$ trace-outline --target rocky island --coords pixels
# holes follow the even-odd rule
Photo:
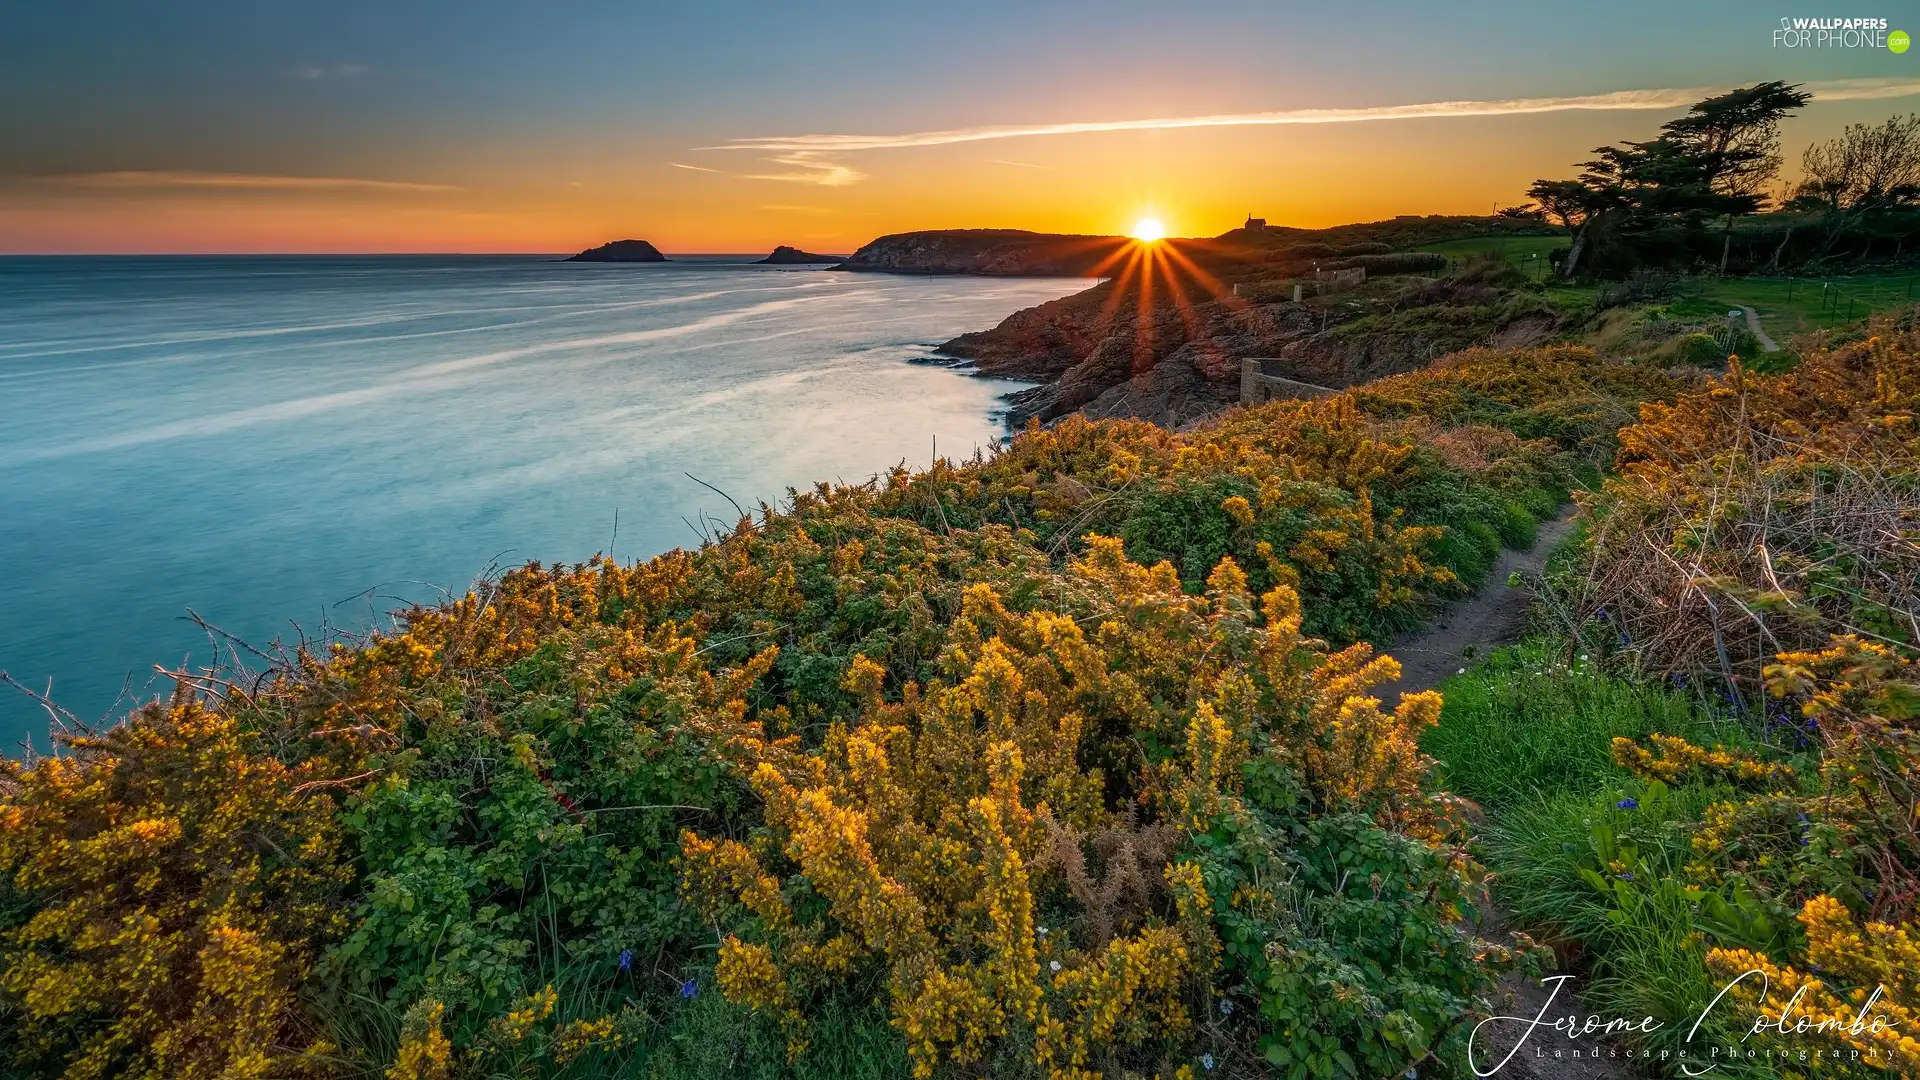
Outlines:
[[[567,261],[634,263],[647,263],[670,261],[649,242],[637,239],[624,239],[610,242],[569,257]]]
[[[836,264],[844,262],[844,256],[810,253],[791,246],[783,245],[776,247],[770,255],[756,263],[763,265],[793,265]]]

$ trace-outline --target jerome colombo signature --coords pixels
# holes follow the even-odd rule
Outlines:
[[[1580,1049],[1591,1057],[1599,1057],[1598,1042],[1602,1037],[1653,1033],[1663,1025],[1651,1015],[1635,1020],[1569,1013],[1556,1019],[1548,1019],[1562,986],[1574,976],[1554,975],[1540,980],[1550,993],[1535,1017],[1490,1016],[1476,1024],[1468,1040],[1467,1053],[1469,1066],[1477,1077],[1489,1077],[1503,1069],[1542,1028],[1574,1041],[1588,1040]],[[1845,1035],[1878,1035],[1898,1025],[1884,1014],[1870,1012],[1884,993],[1884,986],[1875,989],[1851,1020],[1793,1015],[1807,989],[1803,985],[1774,1016],[1762,1011],[1741,1038],[1741,1044],[1762,1032],[1786,1036],[1814,1034]],[[1523,1029],[1509,1050],[1492,1067],[1483,1067],[1476,1057],[1476,1043],[1487,1025],[1518,1026]],[[1756,977],[1760,990],[1759,1002],[1764,1008],[1769,988],[1767,973],[1753,968],[1727,983],[1694,1021],[1684,1041],[1691,1044],[1710,1015],[1734,987]],[[1716,1056],[1755,1058],[1759,1052],[1717,1048],[1696,1050],[1694,1057],[1705,1061],[1689,1061],[1685,1048],[1677,1052],[1681,1072],[1688,1077],[1703,1076],[1719,1068]],[[1853,1057],[1872,1056],[1872,1051],[1852,1051]],[[1769,1058],[1780,1052],[1768,1050]],[[1663,1057],[1666,1051],[1653,1051]]]

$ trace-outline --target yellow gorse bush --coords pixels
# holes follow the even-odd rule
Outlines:
[[[1798,916],[1808,936],[1805,963],[1825,974],[1819,977],[1746,949],[1714,949],[1707,954],[1706,964],[1718,979],[1734,984],[1728,995],[1756,1016],[1764,1015],[1814,1052],[1842,1054],[1801,1067],[1791,1056],[1776,1066],[1783,1077],[1804,1078],[1845,1070],[1859,1053],[1871,1072],[1891,1071],[1908,1076],[1920,1073],[1920,947],[1920,935],[1912,924],[1897,926],[1870,921],[1860,926],[1841,902],[1825,895],[1810,899]]]
[[[1803,789],[1792,770],[1720,748],[1701,748],[1672,737],[1653,736],[1657,754],[1616,739],[1616,760],[1646,777],[1672,781],[1700,768],[1762,792],[1709,806],[1694,837],[1688,872],[1695,880],[1715,886],[1735,877],[1773,902],[1797,906],[1805,944],[1784,960],[1750,948],[1713,948],[1704,957],[1708,970],[1729,989],[1728,998],[1787,1040],[1772,1047],[1789,1053],[1777,1066],[1783,1076],[1808,1077],[1851,1068],[1857,1052],[1866,1074],[1920,1072],[1920,923],[1915,923],[1916,869],[1920,863],[1920,741],[1920,682],[1912,659],[1882,644],[1837,635],[1825,649],[1782,653],[1766,669],[1769,693],[1793,702],[1820,735],[1818,788]],[[1801,846],[1815,825],[1831,832],[1832,853],[1849,880],[1870,883],[1848,892],[1867,915],[1863,922],[1838,896],[1794,892],[1795,878],[1785,877],[1794,848],[1792,839],[1765,840],[1770,824],[1798,816]],[[1807,1065],[1795,1056],[1805,1050],[1840,1054]]]
[[[1654,734],[1647,739],[1652,745],[1651,751],[1630,739],[1616,737],[1612,743],[1614,761],[1621,767],[1646,779],[1674,783],[1697,774],[1705,774],[1735,782],[1792,783],[1794,776],[1792,767],[1779,763],[1763,761],[1752,755],[1722,746],[1700,747],[1674,735]]]
[[[394,1060],[385,1072],[386,1080],[444,1080],[453,1073],[453,1048],[442,1029],[445,1007],[443,1003],[430,998],[423,998],[412,1006],[404,1016],[400,1044]]]
[[[436,1079],[628,1049],[645,1023],[606,999],[577,1005],[547,959],[613,977],[638,953],[685,974],[720,941],[716,976],[726,997],[776,1019],[798,1051],[818,1001],[876,984],[920,1071],[1017,1053],[1062,1078],[1123,1069],[1181,1075],[1223,970],[1255,964],[1215,930],[1228,917],[1281,927],[1285,845],[1323,818],[1379,847],[1364,899],[1342,895],[1338,872],[1309,901],[1332,911],[1377,901],[1454,919],[1450,802],[1432,794],[1416,738],[1440,707],[1431,693],[1384,706],[1371,692],[1399,669],[1366,646],[1328,648],[1408,625],[1490,562],[1505,528],[1551,513],[1599,416],[1672,389],[1647,373],[1568,352],[1485,355],[1332,399],[1235,410],[1191,432],[1068,417],[978,461],[793,492],[692,553],[514,569],[445,605],[402,612],[394,630],[294,655],[247,689],[181,696],[0,776],[0,999],[8,1067],[67,1077],[251,1077],[334,1070]],[[1248,823],[1243,784],[1273,797],[1264,832],[1206,874],[1184,844],[1220,821]],[[1340,948],[1289,924],[1287,972],[1322,971]],[[1438,975],[1381,974],[1396,1015],[1417,1011]],[[345,1002],[371,1002],[385,1038],[356,1046]],[[1437,877],[1403,897],[1384,879],[1416,863]],[[1363,1026],[1329,1014],[1313,1020],[1332,1049]],[[1390,1062],[1420,1034],[1409,1020],[1373,1058]],[[1479,976],[1447,976],[1446,994],[1470,1002]],[[1579,396],[1572,413],[1533,408],[1540,394]]]
[[[102,734],[62,738],[59,756],[0,764],[0,869],[8,893],[40,901],[32,917],[3,935],[0,985],[18,1004],[19,1031],[30,1053],[68,1080],[115,1077],[272,1077],[300,1067],[313,1038],[295,1006],[295,992],[318,947],[344,933],[347,915],[340,895],[352,876],[340,855],[331,799],[301,793],[314,770],[280,765],[232,716],[206,706],[183,685],[171,702],[146,707],[129,723]]]
[[[850,965],[878,964],[885,969],[896,1025],[906,1034],[918,1075],[931,1075],[939,1062],[979,1063],[1012,1031],[1029,1032],[1034,1060],[1059,1079],[1091,1076],[1090,1065],[1118,1050],[1179,1035],[1192,1023],[1182,989],[1207,980],[1214,952],[1206,887],[1191,863],[1165,867],[1162,887],[1173,901],[1101,943],[1035,926],[1048,829],[1079,835],[1121,827],[1139,810],[1202,823],[1238,785],[1253,733],[1299,770],[1326,807],[1361,810],[1409,828],[1433,829],[1434,810],[1419,788],[1427,767],[1413,740],[1437,715],[1438,695],[1414,695],[1389,715],[1363,691],[1398,670],[1360,645],[1330,657],[1300,635],[1298,601],[1285,586],[1268,593],[1259,619],[1237,566],[1223,561],[1204,596],[1187,595],[1168,566],[1145,568],[1126,559],[1117,541],[1093,537],[1066,577],[1095,610],[1079,620],[1051,611],[1016,613],[986,584],[968,587],[934,679],[885,699],[871,663],[852,664],[845,685],[863,700],[858,716],[830,732],[818,753],[758,766],[753,784],[765,803],[766,830],[749,842],[684,835],[688,891],[717,921],[735,903],[755,917],[752,939],[727,937],[717,977],[729,997],[787,1022],[796,1053],[805,1046],[805,995],[844,977]],[[1183,751],[1157,763],[1111,753],[1143,739]],[[1109,804],[1114,784],[1135,791],[1130,809]],[[808,917],[795,905],[803,894],[825,901]]]

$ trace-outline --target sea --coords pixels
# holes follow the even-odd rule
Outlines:
[[[96,725],[171,687],[155,668],[195,668],[274,643],[388,626],[392,611],[462,593],[477,576],[529,561],[575,562],[603,552],[625,562],[691,546],[753,506],[822,480],[857,483],[897,465],[970,455],[1005,437],[1003,396],[1025,384],[969,376],[934,357],[934,344],[1087,286],[1085,280],[899,276],[753,265],[747,258],[692,257],[661,264],[575,264],[550,256],[220,257],[0,257],[0,668],[35,694],[0,686],[0,749],[48,748],[49,719],[36,694]]]

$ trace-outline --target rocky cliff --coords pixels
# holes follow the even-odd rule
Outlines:
[[[1500,264],[1448,273],[1437,257],[1402,253],[1410,246],[1444,240],[1540,229],[1489,218],[1405,218],[1325,230],[1236,230],[1210,240],[1170,241],[1153,247],[1154,256],[1117,259],[1105,272],[1114,277],[1082,292],[1015,313],[993,329],[962,335],[939,346],[944,354],[970,361],[978,373],[1041,383],[1012,396],[1009,423],[1053,419],[1078,409],[1093,417],[1137,417],[1176,426],[1238,400],[1241,357],[1275,358],[1268,372],[1334,388],[1425,365],[1440,355],[1473,345],[1533,341],[1554,331],[1561,317],[1513,268]],[[1364,286],[1320,293],[1314,285],[1315,270],[1369,267]],[[907,259],[918,249],[953,259],[954,243],[884,248],[884,253]],[[1301,302],[1292,301],[1295,283],[1303,285]],[[907,233],[907,238],[963,235]]]
[[[845,270],[937,274],[969,274],[1003,276],[1090,276],[1122,246],[1134,242],[1125,237],[1052,234],[1002,229],[926,230],[883,236],[858,249],[840,268]]]
[[[611,262],[629,263],[650,262],[670,261],[646,240],[624,239],[614,241],[579,253],[564,261]]]
[[[758,264],[787,265],[822,264],[837,264],[845,261],[843,256],[809,253],[791,246],[782,245],[776,247],[768,257],[758,261]]]

